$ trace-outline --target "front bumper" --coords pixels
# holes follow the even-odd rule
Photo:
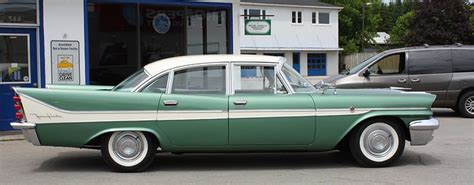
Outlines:
[[[433,139],[433,134],[434,130],[438,129],[440,125],[438,120],[436,118],[432,118],[428,120],[419,120],[411,122],[409,127],[411,139],[411,145],[414,146],[426,145],[427,144]]]
[[[17,122],[9,124],[15,129],[21,129],[22,132],[26,140],[36,146],[40,146],[42,144],[40,144],[38,136],[37,136],[35,128],[36,128],[36,124],[32,123],[20,123]]]

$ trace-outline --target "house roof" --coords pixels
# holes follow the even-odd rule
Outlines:
[[[297,6],[315,6],[319,7],[338,8],[343,8],[338,6],[327,3],[322,2],[319,0],[241,0],[241,3],[247,3],[266,4],[286,5]]]

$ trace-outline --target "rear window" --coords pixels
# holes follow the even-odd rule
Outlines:
[[[457,50],[453,50],[453,71],[456,72],[474,72],[474,50],[463,50],[459,49]]]
[[[451,50],[445,49],[447,50],[430,50],[414,51],[410,52],[409,57],[409,74],[424,74],[447,73],[451,73],[452,71],[451,54]]]

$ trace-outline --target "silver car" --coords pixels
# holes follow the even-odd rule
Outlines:
[[[328,83],[332,83],[338,88],[388,88],[392,87],[413,91],[425,91],[436,95],[437,97],[432,107],[451,108],[466,117],[474,118],[474,46],[459,46],[433,46],[393,49],[377,54],[351,69],[325,79],[317,85]]]

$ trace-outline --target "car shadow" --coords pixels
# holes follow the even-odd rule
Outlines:
[[[360,168],[354,161],[350,155],[339,151],[332,151],[328,152],[285,153],[242,153],[220,154],[189,154],[177,155],[166,153],[157,154],[154,163],[146,170],[147,172],[160,171],[227,171],[250,170],[287,170],[310,169],[326,169],[349,168]],[[87,150],[89,151],[69,152],[64,152],[55,157],[45,161],[34,171],[36,172],[99,172],[101,171],[106,172],[110,170],[102,159],[99,151]],[[438,164],[442,162],[427,154],[412,152],[406,149],[405,152],[397,162],[393,163],[392,167],[412,165],[420,165],[425,166]]]
[[[433,109],[432,109],[434,117],[458,117],[462,118],[462,116],[456,112],[451,109],[447,109],[435,108]]]

